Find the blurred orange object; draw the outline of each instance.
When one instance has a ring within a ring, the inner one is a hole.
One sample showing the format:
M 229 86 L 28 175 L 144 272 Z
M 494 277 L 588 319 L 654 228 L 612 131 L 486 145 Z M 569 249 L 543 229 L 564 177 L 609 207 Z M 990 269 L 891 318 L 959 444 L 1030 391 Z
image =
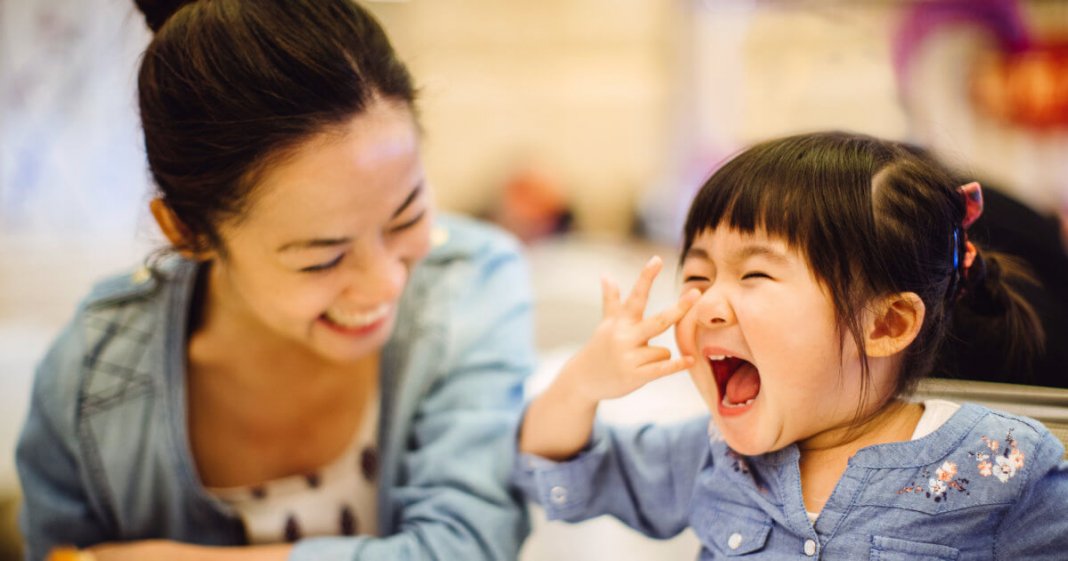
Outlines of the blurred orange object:
M 95 561 L 95 556 L 91 553 L 70 547 L 54 549 L 45 561 Z
M 976 106 L 988 114 L 1007 122 L 1041 129 L 1068 126 L 1068 42 L 1049 42 L 1033 45 L 1015 52 L 994 52 L 978 58 L 972 72 L 971 93 Z

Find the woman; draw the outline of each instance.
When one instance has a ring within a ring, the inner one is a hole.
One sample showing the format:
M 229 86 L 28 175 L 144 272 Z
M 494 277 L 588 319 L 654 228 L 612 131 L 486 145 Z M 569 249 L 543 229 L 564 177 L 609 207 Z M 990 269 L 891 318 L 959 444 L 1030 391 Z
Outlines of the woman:
M 22 522 L 30 560 L 42 559 L 59 544 L 87 547 L 99 560 L 165 559 L 511 559 L 527 531 L 527 517 L 506 485 L 522 379 L 533 365 L 528 282 L 514 243 L 493 230 L 455 217 L 435 220 L 420 155 L 412 82 L 372 15 L 348 0 L 204 0 L 196 2 L 137 0 L 156 36 L 145 53 L 139 75 L 140 105 L 149 164 L 160 192 L 150 209 L 175 251 L 133 273 L 97 285 L 39 366 L 30 412 L 16 455 L 25 497 Z

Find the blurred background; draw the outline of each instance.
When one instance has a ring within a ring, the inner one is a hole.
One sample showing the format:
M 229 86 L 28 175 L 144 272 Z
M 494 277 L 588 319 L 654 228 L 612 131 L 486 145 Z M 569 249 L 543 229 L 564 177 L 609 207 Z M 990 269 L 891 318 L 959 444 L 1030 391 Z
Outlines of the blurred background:
M 565 357 L 591 332 L 599 317 L 599 277 L 603 272 L 626 284 L 653 252 L 672 262 L 689 197 L 720 161 L 754 141 L 793 132 L 835 128 L 906 140 L 930 147 L 967 177 L 997 188 L 999 207 L 988 205 L 989 235 L 1031 258 L 1049 287 L 1042 312 L 1056 330 L 1068 307 L 1063 225 L 1068 214 L 1068 2 L 1060 0 L 542 0 L 534 3 L 485 0 L 369 1 L 420 84 L 426 162 L 442 208 L 495 220 L 525 240 L 535 281 L 537 341 L 543 362 L 528 389 L 538 391 Z M 135 264 L 161 242 L 145 208 L 151 193 L 135 107 L 135 67 L 150 35 L 130 0 L 0 0 L 0 559 L 17 559 L 14 516 L 18 487 L 11 456 L 26 405 L 34 364 L 95 278 Z M 690 533 L 666 542 L 647 541 L 607 518 L 572 526 L 547 522 L 535 511 L 535 530 L 522 561 L 573 559 L 636 560 L 694 556 L 699 546 Z M 601 413 L 612 422 L 668 421 L 704 410 L 685 376 L 674 376 L 605 406 Z M 666 273 L 653 291 L 654 308 L 672 301 L 676 279 Z M 1052 361 L 1047 381 L 1067 376 L 1062 363 Z

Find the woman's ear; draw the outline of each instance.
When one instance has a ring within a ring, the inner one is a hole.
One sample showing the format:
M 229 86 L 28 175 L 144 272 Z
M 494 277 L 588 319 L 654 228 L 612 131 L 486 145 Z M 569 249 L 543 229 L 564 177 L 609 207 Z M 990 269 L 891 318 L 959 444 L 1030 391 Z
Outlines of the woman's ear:
M 914 341 L 922 326 L 925 315 L 925 306 L 921 298 L 913 292 L 902 292 L 885 296 L 875 301 L 867 330 L 866 350 L 868 355 L 874 357 L 886 357 L 891 356 L 903 350 Z
M 158 226 L 173 247 L 184 257 L 195 260 L 205 260 L 211 257 L 205 251 L 197 249 L 198 245 L 193 234 L 184 224 L 162 198 L 156 197 L 150 201 L 150 210 Z

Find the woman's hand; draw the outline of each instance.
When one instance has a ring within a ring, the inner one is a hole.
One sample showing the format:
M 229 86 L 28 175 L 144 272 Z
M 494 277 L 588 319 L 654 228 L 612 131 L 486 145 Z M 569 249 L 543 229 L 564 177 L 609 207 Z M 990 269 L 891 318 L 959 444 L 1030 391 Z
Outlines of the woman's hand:
M 693 357 L 672 358 L 667 348 L 648 345 L 649 340 L 665 331 L 683 317 L 701 295 L 697 290 L 688 291 L 670 308 L 647 318 L 643 318 L 650 288 L 663 265 L 658 256 L 647 263 L 625 302 L 621 302 L 618 287 L 606 280 L 602 281 L 604 310 L 602 320 L 585 346 L 567 362 L 551 385 L 531 403 L 527 410 L 520 430 L 519 447 L 521 451 L 553 460 L 566 460 L 578 453 L 589 441 L 599 401 L 626 395 L 653 380 L 689 367 L 693 364 Z

